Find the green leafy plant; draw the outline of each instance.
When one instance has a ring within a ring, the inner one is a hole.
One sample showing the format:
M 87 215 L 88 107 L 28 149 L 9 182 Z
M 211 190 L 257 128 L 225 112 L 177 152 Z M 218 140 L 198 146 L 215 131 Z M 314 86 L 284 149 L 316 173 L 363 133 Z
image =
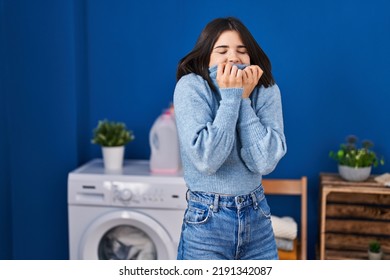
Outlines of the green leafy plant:
M 103 121 L 99 121 L 97 127 L 93 131 L 93 137 L 91 141 L 94 144 L 98 144 L 105 147 L 110 147 L 123 146 L 130 142 L 134 140 L 134 136 L 132 131 L 128 129 L 124 123 L 120 122 L 114 122 L 106 120 L 101 120 Z
M 339 165 L 347 166 L 356 168 L 374 166 L 375 168 L 379 164 L 383 165 L 384 161 L 383 157 L 379 159 L 375 152 L 371 149 L 374 145 L 372 141 L 366 140 L 362 141 L 361 147 L 357 147 L 358 138 L 352 135 L 347 137 L 347 143 L 341 144 L 338 152 L 330 151 L 329 156 L 333 159 L 337 161 Z
M 377 241 L 371 241 L 369 244 L 369 251 L 375 253 L 380 253 L 381 249 L 381 246 L 379 242 Z

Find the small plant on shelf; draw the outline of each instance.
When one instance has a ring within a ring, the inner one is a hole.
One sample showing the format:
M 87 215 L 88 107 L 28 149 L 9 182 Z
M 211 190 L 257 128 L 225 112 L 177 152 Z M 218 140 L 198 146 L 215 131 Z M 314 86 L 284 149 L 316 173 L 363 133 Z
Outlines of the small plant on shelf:
M 369 251 L 375 253 L 380 253 L 381 251 L 381 246 L 379 242 L 377 241 L 371 241 L 369 244 Z
M 368 248 L 368 259 L 373 260 L 378 260 L 382 259 L 383 255 L 380 242 L 376 240 L 374 240 L 370 242 Z
M 374 146 L 373 142 L 368 140 L 362 141 L 361 146 L 358 146 L 358 138 L 352 135 L 347 137 L 347 143 L 341 145 L 337 152 L 330 151 L 329 156 L 338 162 L 338 168 L 340 176 L 344 179 L 348 181 L 363 181 L 370 177 L 371 171 L 372 166 L 376 167 L 379 164 L 383 165 L 384 161 L 383 157 L 379 158 L 372 148 Z
M 383 165 L 384 161 L 383 157 L 379 158 L 375 152 L 371 148 L 375 145 L 370 140 L 366 140 L 362 141 L 361 147 L 358 147 L 358 138 L 352 135 L 347 137 L 347 143 L 341 145 L 337 152 L 330 151 L 329 156 L 333 159 L 337 161 L 339 165 L 352 167 L 357 168 L 374 166 L 375 168 L 379 164 Z

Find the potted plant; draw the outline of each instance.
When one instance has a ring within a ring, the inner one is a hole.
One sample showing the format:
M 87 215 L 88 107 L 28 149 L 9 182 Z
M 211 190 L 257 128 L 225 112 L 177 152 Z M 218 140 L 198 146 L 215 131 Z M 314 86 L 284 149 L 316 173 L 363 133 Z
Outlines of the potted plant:
M 384 158 L 379 159 L 375 152 L 372 150 L 373 144 L 371 141 L 367 140 L 363 141 L 360 147 L 357 146 L 358 138 L 352 135 L 347 137 L 347 144 L 341 144 L 338 152 L 330 151 L 329 156 L 338 162 L 338 168 L 340 176 L 344 179 L 350 181 L 363 181 L 367 179 L 370 175 L 372 166 L 376 167 L 379 164 L 384 165 Z
M 383 253 L 381 249 L 381 245 L 378 241 L 374 240 L 369 243 L 368 254 L 368 259 L 373 260 L 378 260 L 382 259 Z
M 134 140 L 134 136 L 132 131 L 128 129 L 125 124 L 121 122 L 117 122 L 109 121 L 105 119 L 98 122 L 97 127 L 93 130 L 93 134 L 92 143 L 101 145 L 102 149 L 104 164 L 105 168 L 109 170 L 118 170 L 122 168 L 123 164 L 124 153 L 126 144 Z

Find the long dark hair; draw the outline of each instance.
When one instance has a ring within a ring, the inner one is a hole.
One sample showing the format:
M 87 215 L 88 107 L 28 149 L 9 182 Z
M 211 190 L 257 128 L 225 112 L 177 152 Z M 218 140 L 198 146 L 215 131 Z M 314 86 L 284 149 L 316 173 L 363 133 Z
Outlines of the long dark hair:
M 226 18 L 218 18 L 213 20 L 207 24 L 201 33 L 192 51 L 189 53 L 179 61 L 176 78 L 179 80 L 183 76 L 190 73 L 194 73 L 203 77 L 208 83 L 212 90 L 216 90 L 209 76 L 209 68 L 210 56 L 213 48 L 221 33 L 228 30 L 237 31 L 240 35 L 241 39 L 246 47 L 252 65 L 258 65 L 263 70 L 263 74 L 260 79 L 257 85 L 258 87 L 262 85 L 266 87 L 272 86 L 275 82 L 271 72 L 271 64 L 269 59 L 254 38 L 250 32 L 241 21 L 233 17 L 228 17 Z

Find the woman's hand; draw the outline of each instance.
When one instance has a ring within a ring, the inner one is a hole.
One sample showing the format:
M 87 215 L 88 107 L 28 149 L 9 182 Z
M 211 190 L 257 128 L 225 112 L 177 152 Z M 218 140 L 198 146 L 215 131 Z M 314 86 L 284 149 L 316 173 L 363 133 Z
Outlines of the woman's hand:
M 243 70 L 239 69 L 238 68 L 237 66 L 233 65 L 230 63 L 222 63 L 218 65 L 218 66 L 216 79 L 219 87 L 222 88 L 242 88 L 243 86 Z
M 258 83 L 263 73 L 263 70 L 257 65 L 250 65 L 252 66 L 247 66 L 243 71 L 243 89 L 244 89 L 243 93 L 242 98 L 249 98 L 249 97 Z

